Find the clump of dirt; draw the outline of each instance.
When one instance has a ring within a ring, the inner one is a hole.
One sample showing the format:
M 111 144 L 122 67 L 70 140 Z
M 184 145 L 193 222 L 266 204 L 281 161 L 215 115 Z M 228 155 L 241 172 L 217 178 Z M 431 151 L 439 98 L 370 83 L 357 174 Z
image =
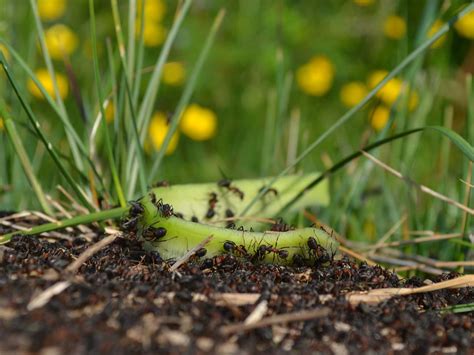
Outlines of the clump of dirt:
M 35 237 L 14 237 L 8 245 L 0 247 L 0 352 L 30 353 L 49 350 L 78 353 L 195 353 L 316 352 L 344 354 L 365 352 L 390 353 L 470 353 L 474 346 L 474 313 L 454 314 L 439 312 L 445 306 L 474 302 L 474 288 L 451 289 L 390 299 L 374 306 L 362 304 L 354 306 L 347 302 L 345 293 L 352 291 L 391 287 L 411 287 L 424 285 L 424 280 L 417 278 L 401 280 L 393 273 L 383 268 L 360 264 L 345 258 L 317 266 L 293 267 L 254 263 L 228 254 L 204 261 L 194 258 L 174 272 L 169 271 L 170 263 L 162 261 L 158 253 L 143 250 L 139 241 L 121 236 L 89 258 L 74 275 L 64 273 L 65 268 L 90 246 L 104 237 L 99 234 L 86 238 L 80 236 L 52 241 Z M 257 326 L 253 329 L 229 329 L 228 325 L 250 323 L 249 314 L 259 319 L 306 310 L 310 312 L 317 309 L 327 312 L 308 320 Z M 52 297 L 44 306 L 33 309 L 27 307 L 45 289 L 65 279 L 71 285 Z M 452 272 L 435 278 L 434 282 L 457 277 Z

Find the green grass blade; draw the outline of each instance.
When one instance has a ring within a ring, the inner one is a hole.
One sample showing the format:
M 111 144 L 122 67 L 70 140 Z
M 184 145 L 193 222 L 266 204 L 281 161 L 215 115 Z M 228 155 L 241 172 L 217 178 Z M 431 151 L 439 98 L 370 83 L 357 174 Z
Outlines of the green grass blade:
M 128 207 L 118 207 L 118 208 L 102 211 L 96 212 L 67 219 L 56 222 L 49 223 L 37 226 L 25 231 L 17 231 L 0 236 L 0 245 L 4 244 L 9 242 L 13 236 L 18 235 L 26 236 L 33 235 L 70 227 L 97 222 L 118 218 L 128 211 Z
M 14 91 L 27 115 L 28 118 L 35 132 L 45 147 L 47 151 L 62 174 L 79 199 L 81 203 L 90 210 L 94 210 L 94 207 L 89 200 L 87 196 L 77 184 L 62 163 L 55 149 L 42 132 L 41 127 L 32 110 L 20 92 L 17 84 L 12 75 L 2 52 L 0 50 L 0 63 Z
M 192 0 L 185 0 L 181 7 L 168 35 L 156 63 L 142 103 L 139 110 L 137 123 L 139 128 L 141 145 L 143 145 L 147 134 L 147 130 L 152 111 L 156 100 L 156 96 L 159 88 L 163 67 L 170 53 L 171 47 L 174 42 L 178 32 L 191 5 Z M 135 157 L 135 153 L 138 148 L 132 143 L 126 170 L 130 172 L 130 179 L 128 182 L 128 196 L 131 196 L 135 190 L 136 179 L 138 171 L 138 166 Z M 135 90 L 139 90 L 137 86 Z M 142 25 L 144 20 L 142 19 Z
M 171 120 L 167 134 L 161 147 L 154 161 L 149 177 L 149 183 L 152 183 L 159 168 L 168 146 L 171 141 L 173 135 L 178 127 L 180 121 L 185 108 L 189 103 L 194 90 L 203 65 L 208 55 L 210 49 L 214 41 L 223 19 L 225 15 L 225 10 L 221 8 L 215 19 L 202 49 L 181 97 Z
M 434 35 L 425 41 L 413 51 L 403 60 L 379 83 L 355 106 L 338 119 L 334 124 L 312 143 L 295 159 L 293 163 L 288 166 L 282 171 L 263 189 L 259 195 L 255 197 L 243 211 L 241 215 L 245 215 L 254 204 L 265 194 L 275 181 L 285 175 L 305 158 L 328 137 L 351 118 L 370 101 L 387 82 L 396 76 L 426 50 L 437 40 L 451 29 L 457 20 L 470 12 L 474 9 L 474 3 L 467 6 L 455 16 L 447 23 L 440 28 Z
M 15 126 L 13 122 L 10 117 L 9 117 L 2 99 L 0 102 L 0 113 L 4 120 L 4 124 L 8 135 L 13 145 L 22 166 L 29 182 L 44 212 L 49 215 L 53 215 L 53 212 L 50 207 L 48 203 L 44 193 L 38 180 L 35 175 L 34 170 L 28 157 L 27 153 L 19 136 Z
M 61 110 L 59 106 L 49 94 L 33 72 L 16 50 L 7 42 L 0 37 L 0 43 L 6 46 L 9 52 L 14 59 L 33 81 L 40 91 L 41 91 L 45 98 L 61 120 L 67 132 L 77 145 L 81 154 L 87 161 L 95 176 L 103 189 L 105 189 L 105 185 L 101 176 L 98 171 L 95 163 L 90 158 L 85 146 L 70 122 L 65 112 Z
M 474 147 L 469 144 L 465 139 L 455 132 L 442 126 L 429 126 L 424 129 L 434 130 L 440 133 L 450 140 L 453 144 L 457 146 L 460 151 L 471 161 L 474 161 Z
M 34 17 L 39 39 L 40 44 L 42 51 L 45 63 L 50 76 L 52 78 L 53 86 L 56 97 L 56 101 L 63 116 L 64 120 L 69 121 L 69 118 L 62 98 L 61 97 L 57 83 L 54 67 L 47 47 L 43 28 L 39 14 L 36 0 L 30 0 L 30 3 Z M 66 130 L 66 133 L 71 150 L 77 167 L 81 170 L 83 169 L 83 164 L 74 138 L 68 130 Z
M 449 307 L 443 309 L 442 312 L 443 313 L 461 313 L 474 312 L 474 303 L 469 303 L 467 304 L 462 304 Z
M 117 0 L 111 0 L 117 40 L 119 47 L 119 54 L 121 66 L 124 78 L 127 100 L 128 98 L 128 111 L 131 115 L 131 119 L 133 135 L 138 152 L 137 157 L 138 155 L 139 167 L 138 172 L 140 179 L 141 194 L 144 195 L 147 189 L 144 152 L 140 143 L 140 139 L 137 124 L 136 112 L 133 101 L 130 85 L 129 75 L 127 73 L 127 68 L 125 58 L 125 47 L 122 34 L 120 16 L 119 14 Z
M 107 158 L 111 172 L 113 182 L 119 202 L 122 207 L 126 206 L 126 202 L 121 185 L 117 172 L 116 166 L 113 155 L 109 133 L 105 118 L 105 113 L 103 105 L 103 96 L 101 86 L 97 49 L 97 38 L 96 34 L 95 21 L 94 0 L 89 0 L 89 5 L 91 28 L 91 36 L 95 79 L 96 85 L 96 89 L 99 101 L 99 108 L 102 116 L 101 121 L 102 127 L 104 131 Z

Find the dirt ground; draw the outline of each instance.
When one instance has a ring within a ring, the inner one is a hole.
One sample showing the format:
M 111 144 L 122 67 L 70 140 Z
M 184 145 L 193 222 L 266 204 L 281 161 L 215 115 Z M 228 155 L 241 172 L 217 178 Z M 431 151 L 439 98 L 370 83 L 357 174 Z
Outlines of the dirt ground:
M 83 251 L 105 237 L 98 234 L 86 237 L 79 236 L 54 240 L 34 237 L 14 237 L 10 244 L 0 247 L 0 353 L 83 354 L 111 353 L 116 354 L 155 353 L 212 353 L 227 354 L 305 352 L 344 354 L 375 353 L 403 354 L 447 353 L 474 354 L 474 313 L 455 314 L 439 312 L 445 306 L 474 302 L 474 288 L 453 289 L 402 297 L 396 297 L 373 306 L 362 304 L 355 307 L 346 301 L 345 294 L 351 291 L 390 287 L 413 287 L 427 284 L 422 278 L 400 279 L 389 270 L 357 263 L 348 259 L 334 260 L 325 265 L 292 267 L 258 264 L 229 255 L 206 260 L 193 260 L 173 272 L 169 271 L 170 264 L 161 260 L 158 253 L 144 251 L 138 241 L 121 236 L 97 252 L 79 267 L 76 273 L 64 271 Z M 55 284 L 56 295 L 44 298 L 40 292 Z M 431 281 L 438 281 L 454 278 L 457 274 L 444 274 Z M 273 317 L 289 315 L 286 321 Z M 7 230 L 0 228 L 0 235 Z

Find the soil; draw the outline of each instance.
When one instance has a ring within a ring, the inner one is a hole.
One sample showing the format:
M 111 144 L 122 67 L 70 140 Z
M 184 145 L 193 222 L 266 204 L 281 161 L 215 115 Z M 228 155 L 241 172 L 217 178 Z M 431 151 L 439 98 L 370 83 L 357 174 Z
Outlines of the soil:
M 90 246 L 105 237 L 99 233 L 86 237 L 71 231 L 72 238 L 49 239 L 34 237 L 16 237 L 6 246 L 0 246 L 0 353 L 82 354 L 187 353 L 296 353 L 315 352 L 341 354 L 378 353 L 406 354 L 449 353 L 474 354 L 474 313 L 445 313 L 438 311 L 446 306 L 474 302 L 474 288 L 451 289 L 402 297 L 396 297 L 373 306 L 362 304 L 353 307 L 344 297 L 347 292 L 389 287 L 414 287 L 426 284 L 426 280 L 420 278 L 400 279 L 389 270 L 358 263 L 349 259 L 332 260 L 324 265 L 293 267 L 260 264 L 228 255 L 205 261 L 195 259 L 181 266 L 177 272 L 169 272 L 170 263 L 162 261 L 158 253 L 143 250 L 141 244 L 132 238 L 121 236 L 89 258 L 74 275 L 65 273 L 65 268 Z M 307 310 L 308 314 L 319 309 L 327 312 L 308 320 L 259 326 L 254 329 L 229 330 L 228 325 L 241 324 L 262 305 L 267 306 L 261 318 Z M 29 311 L 28 304 L 47 288 L 67 279 L 72 285 L 50 299 L 44 306 Z M 239 293 L 251 300 L 242 302 L 235 299 L 223 300 L 222 294 Z M 459 276 L 452 273 L 435 277 L 434 282 Z M 0 226 L 0 234 L 7 231 Z

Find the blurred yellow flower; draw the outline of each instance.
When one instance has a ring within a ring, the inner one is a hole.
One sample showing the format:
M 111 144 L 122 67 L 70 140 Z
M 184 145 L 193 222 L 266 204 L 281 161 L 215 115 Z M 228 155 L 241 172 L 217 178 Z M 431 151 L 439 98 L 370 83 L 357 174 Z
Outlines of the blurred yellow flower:
M 181 62 L 169 62 L 164 65 L 163 69 L 162 78 L 163 82 L 169 85 L 178 86 L 184 82 L 185 76 L 185 68 Z
M 215 136 L 217 129 L 217 118 L 214 112 L 209 109 L 200 106 L 196 104 L 192 104 L 185 110 L 180 123 L 180 128 L 183 133 L 192 139 L 198 141 L 202 141 L 210 139 Z
M 0 131 L 4 130 L 4 122 L 3 117 L 0 117 Z
M 392 78 L 377 92 L 376 96 L 383 101 L 386 105 L 390 106 L 394 104 L 397 100 L 400 95 L 404 90 L 408 90 L 408 87 L 404 87 L 403 81 L 398 78 Z M 377 70 L 370 75 L 368 79 L 368 85 L 371 90 L 381 81 L 385 78 L 388 72 L 384 70 Z M 417 92 L 411 89 L 410 95 L 408 101 L 408 107 L 411 112 L 418 104 L 419 100 L 419 96 Z
M 406 33 L 406 24 L 405 20 L 401 17 L 397 15 L 389 15 L 385 21 L 384 26 L 384 33 L 388 38 L 395 39 L 400 39 L 404 37 Z
M 334 68 L 330 60 L 325 56 L 315 56 L 307 63 L 300 67 L 297 71 L 296 76 L 297 82 L 302 91 L 303 91 L 307 94 L 315 96 L 323 96 L 328 92 L 332 85 L 334 77 Z
M 49 21 L 54 20 L 62 16 L 66 9 L 67 4 L 66 0 L 38 0 L 38 9 L 40 18 L 45 21 Z
M 440 30 L 440 29 L 444 24 L 445 23 L 438 19 L 432 24 L 427 34 L 427 37 L 430 38 L 438 31 Z M 442 36 L 431 45 L 431 48 L 436 48 L 440 47 L 446 40 L 447 36 L 446 34 Z
M 52 58 L 57 59 L 63 59 L 63 54 L 68 55 L 74 52 L 78 45 L 78 37 L 70 28 L 62 24 L 58 24 L 51 27 L 45 31 L 45 38 L 47 47 L 50 54 Z
M 149 134 L 149 138 L 154 149 L 159 150 L 163 143 L 167 134 L 169 128 L 166 116 L 163 112 L 156 112 L 152 117 L 150 123 L 148 132 Z M 172 154 L 176 149 L 178 143 L 179 137 L 178 133 L 175 132 L 172 137 L 170 142 L 166 150 L 165 154 L 168 155 Z M 147 150 L 147 147 L 144 148 Z
M 38 80 L 42 85 L 50 96 L 55 97 L 55 93 L 54 88 L 53 81 L 47 69 L 38 69 L 35 73 Z M 60 96 L 64 99 L 68 94 L 68 82 L 66 77 L 60 73 L 56 73 L 55 75 L 57 83 Z M 33 96 L 39 99 L 44 99 L 43 95 L 32 79 L 29 79 L 27 85 L 28 89 Z
M 463 17 L 461 18 L 456 22 L 454 26 L 457 31 L 460 35 L 469 39 L 474 39 L 474 11 L 471 11 Z
M 356 105 L 366 96 L 368 92 L 367 87 L 364 83 L 358 81 L 354 81 L 346 84 L 341 88 L 340 95 L 341 102 L 347 107 L 350 108 Z
M 386 107 L 382 105 L 376 107 L 372 113 L 371 120 L 370 122 L 373 129 L 378 132 L 382 130 L 386 125 L 389 119 L 390 115 L 390 110 Z
M 114 121 L 115 115 L 115 109 L 113 104 L 110 100 L 105 110 L 105 115 L 106 121 L 108 124 Z
M 145 18 L 153 21 L 158 22 L 162 20 L 166 12 L 166 6 L 164 2 L 160 0 L 146 0 L 145 4 L 144 15 Z M 142 12 L 142 8 L 143 0 L 139 0 L 137 3 L 137 17 L 140 18 Z
M 159 23 L 146 19 L 145 18 L 145 22 L 143 30 L 143 37 L 144 45 L 148 47 L 156 47 L 162 44 L 166 37 L 167 32 L 165 28 Z M 140 33 L 140 27 L 137 23 L 137 29 L 136 33 L 138 37 Z
M 0 43 L 0 50 L 3 54 L 4 56 L 7 61 L 7 63 L 10 59 L 10 54 L 6 46 Z M 3 70 L 0 71 L 3 72 Z
M 376 1 L 372 0 L 353 0 L 354 3 L 360 6 L 367 6 L 371 5 Z

